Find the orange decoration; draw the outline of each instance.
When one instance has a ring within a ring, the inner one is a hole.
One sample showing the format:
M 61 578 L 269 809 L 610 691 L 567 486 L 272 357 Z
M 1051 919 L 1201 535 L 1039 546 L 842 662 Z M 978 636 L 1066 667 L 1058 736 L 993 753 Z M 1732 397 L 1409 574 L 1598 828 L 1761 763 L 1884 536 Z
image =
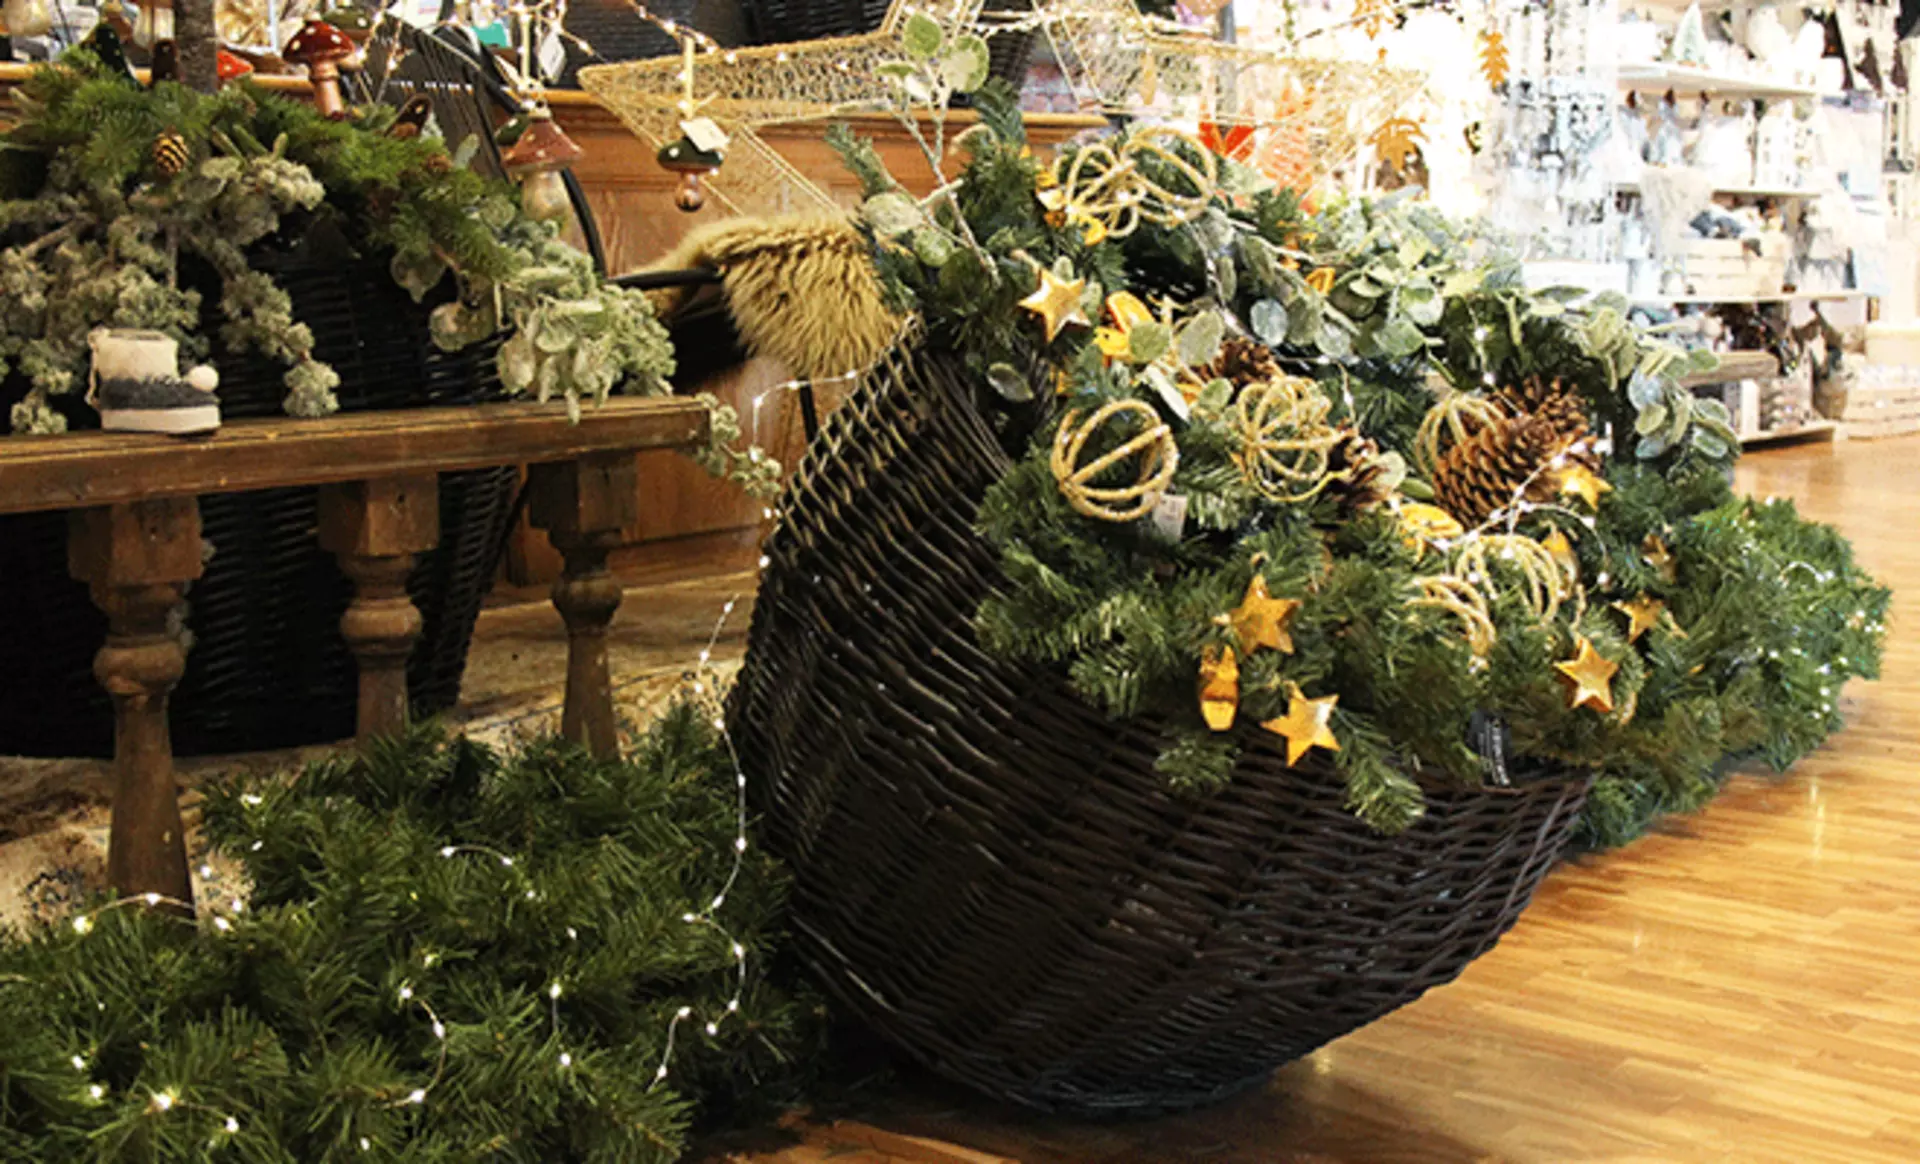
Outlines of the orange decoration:
M 1198 136 L 1201 144 L 1214 153 L 1238 161 L 1247 162 L 1252 152 L 1254 133 L 1253 125 L 1235 124 L 1223 128 L 1213 121 L 1202 119 L 1198 125 Z
M 1417 121 L 1403 117 L 1393 117 L 1382 123 L 1367 139 L 1383 160 L 1389 163 L 1398 174 L 1405 175 L 1413 159 L 1420 154 L 1425 132 Z

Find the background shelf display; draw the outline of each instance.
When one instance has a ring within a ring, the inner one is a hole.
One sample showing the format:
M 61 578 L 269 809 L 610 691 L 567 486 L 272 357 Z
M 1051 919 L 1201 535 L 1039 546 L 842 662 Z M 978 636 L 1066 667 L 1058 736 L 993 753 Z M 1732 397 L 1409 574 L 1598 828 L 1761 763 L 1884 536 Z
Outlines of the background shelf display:
M 1665 63 L 1621 64 L 1618 70 L 1618 81 L 1622 88 L 1642 92 L 1665 92 L 1670 90 L 1686 94 L 1703 93 L 1714 96 L 1732 96 L 1786 98 L 1817 97 L 1826 95 L 1814 87 L 1776 82 L 1734 74 L 1719 73 L 1695 67 Z

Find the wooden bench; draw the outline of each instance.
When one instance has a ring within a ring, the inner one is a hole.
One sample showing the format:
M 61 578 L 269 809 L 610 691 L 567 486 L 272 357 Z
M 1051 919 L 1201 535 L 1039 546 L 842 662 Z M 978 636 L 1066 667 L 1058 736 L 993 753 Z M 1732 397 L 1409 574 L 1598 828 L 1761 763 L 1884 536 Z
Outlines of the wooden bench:
M 203 564 L 197 496 L 287 486 L 320 486 L 318 537 L 356 587 L 340 628 L 359 665 L 358 736 L 362 741 L 400 731 L 407 720 L 406 663 L 422 622 L 404 587 L 417 555 L 439 541 L 437 473 L 509 464 L 529 464 L 529 516 L 561 554 L 565 565 L 551 595 L 570 636 L 562 733 L 604 757 L 618 749 L 604 634 L 623 593 L 606 568 L 606 555 L 638 514 L 636 451 L 704 446 L 710 429 L 706 407 L 691 399 L 614 399 L 570 423 L 560 404 L 514 403 L 339 416 L 318 420 L 242 420 L 203 438 L 94 433 L 0 439 L 0 513 L 70 510 L 69 566 L 108 618 L 109 630 L 94 665 L 116 713 L 115 783 L 108 860 L 108 883 L 123 895 L 157 894 L 171 902 L 191 903 L 191 888 L 167 722 L 168 694 L 185 672 L 185 651 L 167 623 Z

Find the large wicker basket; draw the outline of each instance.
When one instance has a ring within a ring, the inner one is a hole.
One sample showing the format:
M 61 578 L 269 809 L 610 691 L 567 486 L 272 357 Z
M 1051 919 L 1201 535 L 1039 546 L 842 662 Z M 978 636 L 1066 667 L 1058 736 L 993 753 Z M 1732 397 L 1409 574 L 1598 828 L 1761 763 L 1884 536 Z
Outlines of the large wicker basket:
M 1000 442 L 950 363 L 922 357 L 876 376 L 827 422 L 785 496 L 729 717 L 773 844 L 795 876 L 792 919 L 802 953 L 832 994 L 898 1046 L 948 1077 L 1031 1107 L 1092 1113 L 1169 1110 L 1204 1104 L 1262 1079 L 1275 1067 L 1378 1018 L 1452 978 L 1507 931 L 1559 854 L 1586 796 L 1586 780 L 1556 777 L 1501 794 L 1433 787 L 1427 818 L 1401 837 L 1380 837 L 1352 818 L 1331 765 L 1286 766 L 1279 751 L 1252 737 L 1230 787 L 1207 799 L 1171 796 L 1152 764 L 1162 741 L 1151 727 L 1113 723 L 1080 701 L 1046 670 L 1003 663 L 977 645 L 970 624 L 982 595 L 1000 582 L 995 556 L 972 529 L 980 497 L 1008 464 Z
M 203 576 L 190 590 L 187 625 L 193 636 L 186 674 L 170 701 L 173 743 L 180 754 L 207 754 L 290 746 L 345 738 L 354 732 L 357 669 L 337 628 L 352 592 L 337 563 L 316 544 L 316 490 L 301 488 L 201 497 L 204 536 L 214 549 Z M 17 614 L 0 647 L 0 672 L 7 676 L 6 697 L 0 700 L 0 755 L 111 755 L 112 710 L 91 669 L 106 626 L 83 586 L 68 577 L 64 513 L 0 516 L 0 608 Z M 296 316 L 315 332 L 316 354 L 340 372 L 342 409 L 353 411 L 475 402 L 500 396 L 491 343 L 456 353 L 442 353 L 430 342 L 426 318 L 435 301 L 417 305 L 388 275 L 385 262 L 262 248 L 251 257 L 292 295 Z M 434 713 L 456 702 L 474 622 L 493 576 L 513 504 L 517 471 L 510 467 L 442 475 L 440 546 L 423 556 L 408 584 L 425 628 L 409 664 L 410 695 L 416 712 Z M 224 418 L 280 415 L 284 366 L 257 358 L 218 354 Z M 65 401 L 74 427 L 98 423 L 76 398 Z

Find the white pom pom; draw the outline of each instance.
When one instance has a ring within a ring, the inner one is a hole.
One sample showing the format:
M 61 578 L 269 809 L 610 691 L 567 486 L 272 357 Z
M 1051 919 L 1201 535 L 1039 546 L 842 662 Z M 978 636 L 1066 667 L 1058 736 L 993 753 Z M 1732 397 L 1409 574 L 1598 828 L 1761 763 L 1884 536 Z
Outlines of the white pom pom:
M 213 392 L 219 385 L 219 375 L 213 367 L 206 365 L 200 365 L 193 368 L 187 373 L 185 378 L 186 382 L 194 388 L 203 392 Z

